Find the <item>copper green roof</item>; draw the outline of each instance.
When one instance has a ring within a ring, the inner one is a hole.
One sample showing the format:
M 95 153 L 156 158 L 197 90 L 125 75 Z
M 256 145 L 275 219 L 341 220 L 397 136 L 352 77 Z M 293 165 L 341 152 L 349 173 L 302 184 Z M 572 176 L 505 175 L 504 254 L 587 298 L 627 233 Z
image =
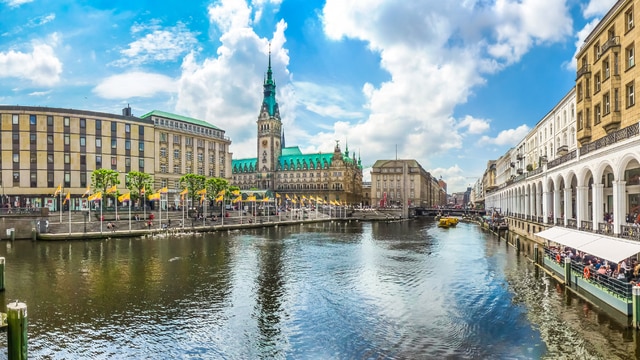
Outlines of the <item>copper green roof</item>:
M 279 161 L 279 165 L 281 169 L 294 169 L 307 167 L 308 168 L 322 168 L 326 166 L 330 166 L 333 155 L 333 153 L 327 153 L 305 154 L 298 153 L 293 155 L 286 155 L 280 156 Z
M 235 173 L 248 173 L 255 172 L 256 170 L 257 158 L 247 158 L 245 159 L 240 159 L 232 160 L 232 172 Z
M 288 147 L 282 148 L 282 154 L 283 156 L 296 155 L 302 155 L 302 153 L 298 146 L 294 146 L 296 147 Z
M 170 113 L 158 110 L 154 110 L 150 112 L 139 117 L 143 119 L 150 118 L 151 116 L 155 116 L 186 122 L 195 125 L 201 126 L 223 131 L 223 130 L 208 122 L 180 115 Z

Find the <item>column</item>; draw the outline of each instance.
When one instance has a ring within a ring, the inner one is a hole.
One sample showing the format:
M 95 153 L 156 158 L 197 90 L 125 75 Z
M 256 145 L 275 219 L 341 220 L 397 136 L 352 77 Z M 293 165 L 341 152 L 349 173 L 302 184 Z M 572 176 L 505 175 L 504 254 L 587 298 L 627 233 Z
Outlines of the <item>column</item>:
M 554 199 L 553 204 L 553 208 L 552 221 L 555 225 L 555 219 L 559 217 L 561 217 L 560 216 L 562 212 L 560 198 L 561 200 L 561 190 L 559 189 L 555 189 L 553 195 Z
M 571 200 L 572 194 L 572 189 L 570 188 L 566 188 L 565 186 L 564 193 L 564 217 L 563 222 L 565 226 L 568 224 L 568 219 L 573 217 L 572 214 Z
M 603 222 L 604 213 L 603 208 L 603 200 L 604 196 L 603 193 L 604 188 L 604 184 L 593 184 L 592 188 L 593 208 L 593 231 L 598 231 L 598 223 Z
M 549 223 L 548 218 L 549 220 L 550 210 L 550 205 L 552 197 L 552 193 L 546 191 L 542 193 L 543 199 L 542 203 L 543 213 L 543 221 L 546 225 L 547 224 Z
M 612 182 L 613 183 L 613 233 L 617 235 L 620 233 L 620 226 L 626 223 L 626 205 L 627 201 L 626 194 L 626 181 L 622 180 Z
M 586 220 L 587 216 L 588 206 L 588 186 L 579 186 L 577 189 L 576 207 L 577 213 L 576 220 L 577 218 L 577 226 L 579 230 L 582 226 L 582 221 Z

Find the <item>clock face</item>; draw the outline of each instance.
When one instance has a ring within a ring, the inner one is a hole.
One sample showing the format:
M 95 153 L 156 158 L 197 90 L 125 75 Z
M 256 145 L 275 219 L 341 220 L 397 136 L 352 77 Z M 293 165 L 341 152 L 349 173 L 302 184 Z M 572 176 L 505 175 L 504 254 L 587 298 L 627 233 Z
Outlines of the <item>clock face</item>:
M 262 143 L 263 146 L 266 147 L 268 142 L 266 141 L 268 140 L 263 140 Z

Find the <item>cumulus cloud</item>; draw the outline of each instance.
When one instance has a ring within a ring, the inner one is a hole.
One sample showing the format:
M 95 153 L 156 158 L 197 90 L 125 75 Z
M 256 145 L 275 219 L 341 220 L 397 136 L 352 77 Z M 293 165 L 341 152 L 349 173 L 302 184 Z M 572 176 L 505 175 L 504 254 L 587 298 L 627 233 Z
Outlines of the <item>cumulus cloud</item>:
M 596 17 L 600 17 L 606 14 L 613 6 L 618 0 L 591 0 L 583 9 L 583 16 L 586 18 Z
M 184 23 L 179 23 L 175 26 L 171 27 L 161 28 L 157 21 L 153 21 L 148 24 L 137 24 L 131 27 L 131 33 L 137 36 L 143 34 L 145 35 L 130 43 L 128 48 L 121 51 L 123 58 L 112 63 L 117 66 L 125 66 L 138 65 L 151 62 L 175 61 L 180 57 L 194 49 L 197 44 L 196 33 L 190 31 Z
M 457 128 L 462 129 L 467 129 L 467 133 L 472 134 L 481 134 L 489 130 L 490 126 L 489 121 L 484 119 L 478 119 L 468 115 L 459 122 Z
M 53 91 L 49 90 L 47 91 L 40 91 L 32 92 L 27 95 L 31 96 L 45 96 L 51 93 Z
M 501 146 L 513 146 L 520 142 L 527 135 L 531 129 L 526 125 L 524 124 L 514 129 L 509 129 L 501 131 L 494 139 L 488 136 L 482 136 L 480 143 L 485 144 L 491 144 Z
M 160 93 L 170 93 L 175 92 L 176 85 L 174 80 L 164 75 L 151 73 L 139 72 L 132 72 L 110 76 L 102 81 L 91 91 L 95 94 L 103 98 L 110 99 L 126 100 L 136 97 L 150 97 Z
M 5 52 L 0 52 L 0 77 L 10 77 L 29 80 L 35 85 L 42 86 L 52 86 L 59 82 L 61 73 L 63 68 L 62 63 L 55 54 L 54 49 L 58 42 L 58 38 L 57 34 L 53 34 L 47 40 L 35 40 L 31 42 L 31 52 L 24 52 L 16 50 L 9 50 Z
M 32 2 L 34 0 L 4 0 L 3 2 L 7 4 L 10 8 L 13 8 L 18 7 L 24 4 Z

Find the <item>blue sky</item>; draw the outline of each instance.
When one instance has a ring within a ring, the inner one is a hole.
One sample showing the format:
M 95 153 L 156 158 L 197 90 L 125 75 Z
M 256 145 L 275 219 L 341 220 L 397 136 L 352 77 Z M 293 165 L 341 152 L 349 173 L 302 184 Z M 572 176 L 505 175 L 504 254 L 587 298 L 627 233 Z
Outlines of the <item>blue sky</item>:
M 364 166 L 381 159 L 405 158 L 418 160 L 425 169 L 448 183 L 449 192 L 462 191 L 482 175 L 489 159 L 497 159 L 520 140 L 574 85 L 576 49 L 596 23 L 613 5 L 616 0 L 406 0 L 347 0 L 89 1 L 0 0 L 0 104 L 58 107 L 117 113 L 129 103 L 135 116 L 156 109 L 203 119 L 225 130 L 231 139 L 234 158 L 255 157 L 256 119 L 262 99 L 262 83 L 266 69 L 270 42 L 277 93 L 288 146 L 297 145 L 305 152 L 331 152 L 336 140 L 361 156 Z

